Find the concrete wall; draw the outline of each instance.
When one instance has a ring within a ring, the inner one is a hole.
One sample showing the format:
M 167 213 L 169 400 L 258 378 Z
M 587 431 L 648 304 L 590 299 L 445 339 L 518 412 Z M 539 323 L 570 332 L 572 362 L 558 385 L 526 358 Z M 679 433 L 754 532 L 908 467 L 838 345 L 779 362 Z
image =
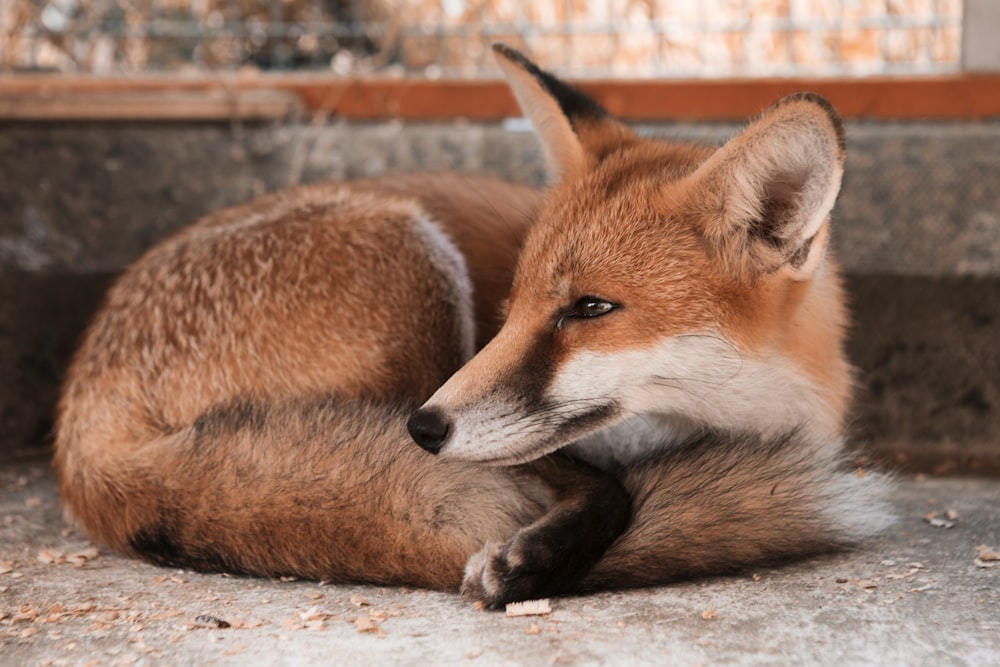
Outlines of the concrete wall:
M 541 157 L 533 136 L 520 125 L 358 123 L 254 125 L 196 124 L 21 124 L 0 125 L 0 385 L 0 458 L 35 452 L 47 442 L 58 382 L 76 337 L 114 274 L 156 240 L 207 212 L 293 183 L 405 170 L 436 169 L 488 172 L 528 182 L 542 180 Z M 937 124 L 852 123 L 848 128 L 849 159 L 844 191 L 836 210 L 834 244 L 849 276 L 857 316 L 850 351 L 861 370 L 856 439 L 870 450 L 924 468 L 993 464 L 1000 460 L 1000 271 L 1000 122 Z M 640 127 L 643 132 L 699 141 L 722 141 L 736 126 L 684 125 Z

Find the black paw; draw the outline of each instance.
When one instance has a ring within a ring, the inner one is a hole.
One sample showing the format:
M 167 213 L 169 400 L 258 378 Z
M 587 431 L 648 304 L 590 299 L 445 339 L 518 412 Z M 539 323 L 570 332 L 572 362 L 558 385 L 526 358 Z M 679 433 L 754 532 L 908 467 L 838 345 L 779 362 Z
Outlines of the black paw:
M 506 544 L 490 543 L 471 557 L 467 564 L 461 591 L 464 596 L 482 602 L 488 609 L 501 609 L 510 602 L 534 599 L 553 594 L 553 553 L 540 545 L 530 545 L 530 540 L 520 534 Z

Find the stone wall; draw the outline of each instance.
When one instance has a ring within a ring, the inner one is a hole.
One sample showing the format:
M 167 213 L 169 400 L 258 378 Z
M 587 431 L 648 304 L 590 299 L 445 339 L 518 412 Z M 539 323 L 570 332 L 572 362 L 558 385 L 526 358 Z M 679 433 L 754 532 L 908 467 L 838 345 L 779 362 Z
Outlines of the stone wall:
M 0 124 L 0 429 L 0 458 L 40 452 L 48 441 L 59 379 L 77 336 L 111 278 L 152 243 L 208 211 L 295 183 L 419 169 L 486 172 L 536 184 L 543 178 L 540 151 L 523 122 L 500 125 L 364 123 L 296 124 Z M 923 468 L 994 467 L 1000 459 L 1000 297 L 1000 122 L 976 123 L 851 123 L 848 127 L 849 158 L 843 193 L 835 213 L 834 246 L 848 273 L 856 319 L 850 351 L 861 371 L 855 439 L 870 451 Z M 641 126 L 644 133 L 718 143 L 737 129 L 734 125 Z

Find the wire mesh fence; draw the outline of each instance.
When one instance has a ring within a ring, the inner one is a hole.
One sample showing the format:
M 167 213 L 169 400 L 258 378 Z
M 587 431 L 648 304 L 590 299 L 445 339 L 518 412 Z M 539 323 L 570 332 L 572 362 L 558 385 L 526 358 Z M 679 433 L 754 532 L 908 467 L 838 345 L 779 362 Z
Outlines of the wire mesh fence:
M 329 70 L 344 76 L 379 72 L 391 75 L 477 77 L 493 73 L 488 44 L 500 40 L 525 49 L 546 65 L 572 77 L 665 77 L 905 74 L 946 72 L 958 69 L 961 36 L 962 0 L 0 0 L 0 71 L 48 71 L 110 74 L 149 71 L 212 71 L 251 68 L 270 70 Z

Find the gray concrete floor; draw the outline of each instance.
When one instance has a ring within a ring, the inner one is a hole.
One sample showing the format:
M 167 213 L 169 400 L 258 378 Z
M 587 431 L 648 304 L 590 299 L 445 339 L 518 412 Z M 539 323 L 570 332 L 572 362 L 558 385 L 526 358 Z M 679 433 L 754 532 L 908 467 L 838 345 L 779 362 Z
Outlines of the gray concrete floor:
M 515 618 L 479 610 L 455 595 L 417 590 L 246 579 L 162 569 L 94 550 L 84 537 L 62 524 L 53 479 L 44 461 L 32 461 L 0 467 L 0 665 L 336 665 L 399 664 L 432 665 L 666 664 L 673 665 L 768 664 L 1000 665 L 1000 566 L 980 545 L 1000 550 L 1000 482 L 994 479 L 902 478 L 895 495 L 901 521 L 888 534 L 858 550 L 776 568 L 761 568 L 741 575 L 642 590 L 552 600 L 550 615 Z M 214 627 L 213 617 L 231 625 L 227 628 Z

